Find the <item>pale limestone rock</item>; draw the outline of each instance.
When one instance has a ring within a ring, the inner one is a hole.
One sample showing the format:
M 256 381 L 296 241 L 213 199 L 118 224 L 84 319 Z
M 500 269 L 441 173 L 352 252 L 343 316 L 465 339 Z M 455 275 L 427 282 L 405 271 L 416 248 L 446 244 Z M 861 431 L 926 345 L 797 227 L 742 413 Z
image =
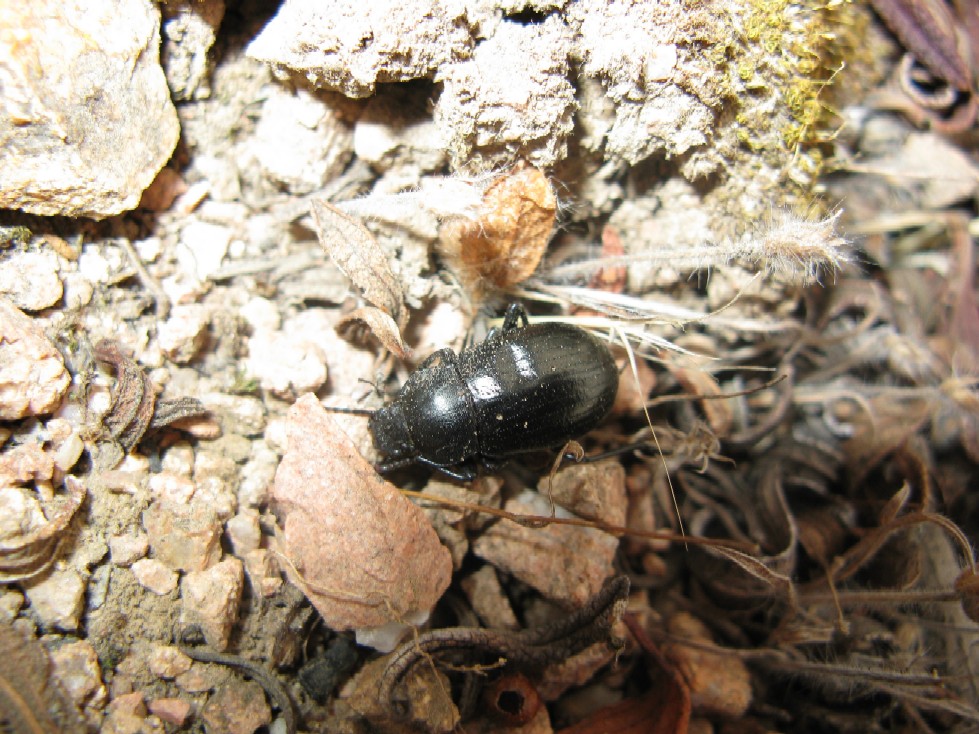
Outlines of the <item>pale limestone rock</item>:
M 183 270 L 192 274 L 199 281 L 204 281 L 220 269 L 234 235 L 232 228 L 223 224 L 192 219 L 182 228 L 176 251 L 177 258 Z
M 39 311 L 54 306 L 61 300 L 63 293 L 63 286 L 58 274 L 58 257 L 52 250 L 42 250 L 33 252 L 19 251 L 12 252 L 0 259 L 0 294 L 8 297 L 17 307 L 27 311 Z
M 569 80 L 570 68 L 568 60 L 572 39 L 567 27 L 557 16 L 550 16 L 541 24 L 526 25 L 504 21 L 492 36 L 477 46 L 471 59 L 442 66 L 436 78 L 445 85 L 435 108 L 435 119 L 454 165 L 484 171 L 523 157 L 538 168 L 549 166 L 567 156 L 567 139 L 574 127 L 575 93 Z
M 109 0 L 93 5 L 82 0 L 35 0 L 28 3 L 0 4 L 0 84 L 4 91 L 0 105 L 0 206 L 42 215 L 108 217 L 136 207 L 143 192 L 172 153 L 179 135 L 178 121 L 158 59 L 160 11 L 150 0 Z
M 259 515 L 256 509 L 244 509 L 227 521 L 225 526 L 234 554 L 239 557 L 245 558 L 247 553 L 259 548 L 262 534 L 259 524 Z
M 457 0 L 409 0 L 397 3 L 367 3 L 356 0 L 287 0 L 274 18 L 248 48 L 249 56 L 269 63 L 279 72 L 294 71 L 304 76 L 314 85 L 339 91 L 350 97 L 370 97 L 377 83 L 401 82 L 430 76 L 442 63 L 469 55 L 473 42 L 467 19 L 465 3 Z
M 96 651 L 86 639 L 60 646 L 51 655 L 54 674 L 78 708 L 83 710 L 90 707 L 94 709 L 101 708 L 106 702 L 107 692 L 101 678 L 101 672 Z
M 47 338 L 40 327 L 5 298 L 0 297 L 0 420 L 15 420 L 27 416 L 51 413 L 57 408 L 71 381 L 60 354 Z
M 280 332 L 256 333 L 249 341 L 249 354 L 245 367 L 248 375 L 258 380 L 262 387 L 281 397 L 288 397 L 318 390 L 327 380 L 326 356 L 315 342 L 313 335 L 291 334 Z
M 321 99 L 302 89 L 290 93 L 278 86 L 269 88 L 253 139 L 253 152 L 260 166 L 272 180 L 285 186 L 293 194 L 307 194 L 319 189 L 342 172 L 351 157 L 351 133 L 334 108 Z
M 209 318 L 206 308 L 200 304 L 183 304 L 174 307 L 168 319 L 158 326 L 158 343 L 162 351 L 172 360 L 179 364 L 186 364 L 192 360 L 206 339 Z
M 169 0 L 162 5 L 163 18 L 162 31 L 164 40 L 161 51 L 161 61 L 173 98 L 179 100 L 184 100 L 207 97 L 210 93 L 208 82 L 208 53 L 214 42 L 225 11 L 225 0 Z

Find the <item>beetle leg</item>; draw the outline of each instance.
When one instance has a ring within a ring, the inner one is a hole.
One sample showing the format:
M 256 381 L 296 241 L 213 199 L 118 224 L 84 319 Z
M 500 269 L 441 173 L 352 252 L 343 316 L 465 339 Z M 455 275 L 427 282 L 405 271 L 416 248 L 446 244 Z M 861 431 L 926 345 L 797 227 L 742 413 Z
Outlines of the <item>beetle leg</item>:
M 408 457 L 410 458 L 401 459 L 394 461 L 375 464 L 375 470 L 380 474 L 385 474 L 409 466 L 415 462 L 416 458 Z
M 444 365 L 455 366 L 457 362 L 457 354 L 450 349 L 444 347 L 430 355 L 419 365 L 418 370 L 425 369 L 432 366 L 437 361 L 441 361 Z
M 426 465 L 446 475 L 459 481 L 466 482 L 472 481 L 476 478 L 477 474 L 476 470 L 471 466 L 467 464 L 462 464 L 456 465 L 456 468 L 436 464 L 421 457 L 416 457 L 415 462 Z
M 522 327 L 529 326 L 529 320 L 525 309 L 520 303 L 511 303 L 508 307 L 503 322 L 502 331 L 508 331 L 517 328 L 517 321 L 521 322 Z

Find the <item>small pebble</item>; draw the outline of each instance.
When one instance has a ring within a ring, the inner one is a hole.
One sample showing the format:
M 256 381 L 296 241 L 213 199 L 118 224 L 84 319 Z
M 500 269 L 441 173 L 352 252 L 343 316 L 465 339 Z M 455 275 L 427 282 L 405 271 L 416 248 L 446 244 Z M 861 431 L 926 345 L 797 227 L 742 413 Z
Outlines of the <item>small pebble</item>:
M 143 587 L 156 594 L 162 596 L 170 593 L 177 587 L 178 579 L 178 574 L 157 559 L 144 559 L 133 562 L 131 569 L 136 579 Z
M 67 632 L 74 632 L 78 630 L 83 609 L 86 581 L 72 568 L 55 568 L 50 572 L 43 575 L 38 579 L 23 583 L 23 587 L 30 602 L 32 611 L 36 614 L 45 629 L 54 629 Z
M 188 573 L 181 582 L 181 603 L 180 623 L 183 628 L 194 625 L 199 625 L 208 644 L 218 650 L 226 650 L 229 644 L 231 631 L 237 618 L 244 580 L 243 562 L 236 558 L 229 558 L 206 570 Z
M 170 645 L 155 645 L 148 658 L 148 666 L 150 671 L 159 678 L 168 679 L 173 679 L 189 670 L 192 664 L 191 658 L 184 654 L 178 647 Z
M 7 296 L 18 308 L 33 312 L 54 306 L 61 300 L 63 293 L 63 286 L 58 274 L 58 256 L 51 250 L 31 251 L 15 251 L 5 256 L 3 265 L 0 269 L 0 294 Z
M 157 716 L 166 723 L 181 727 L 187 722 L 191 712 L 191 704 L 183 699 L 173 698 L 152 699 L 148 704 L 148 708 L 151 713 Z

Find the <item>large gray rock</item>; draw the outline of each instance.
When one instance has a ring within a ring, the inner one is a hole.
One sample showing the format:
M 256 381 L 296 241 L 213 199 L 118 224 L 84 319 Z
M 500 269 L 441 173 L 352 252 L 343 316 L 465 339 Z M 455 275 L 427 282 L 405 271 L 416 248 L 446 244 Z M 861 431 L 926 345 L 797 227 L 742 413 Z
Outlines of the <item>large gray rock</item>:
M 108 217 L 136 207 L 142 193 L 170 157 L 179 136 L 179 124 L 159 62 L 160 12 L 150 0 L 103 0 L 93 4 L 78 0 L 33 0 L 29 2 L 0 4 L 0 161 L 0 206 L 45 215 Z

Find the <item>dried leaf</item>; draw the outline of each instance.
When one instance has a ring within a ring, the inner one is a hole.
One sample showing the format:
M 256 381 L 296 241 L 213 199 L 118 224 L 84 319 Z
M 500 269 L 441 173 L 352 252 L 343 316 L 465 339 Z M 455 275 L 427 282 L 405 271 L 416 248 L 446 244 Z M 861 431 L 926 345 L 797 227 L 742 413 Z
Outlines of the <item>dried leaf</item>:
M 936 77 L 945 81 L 960 91 L 970 91 L 972 81 L 967 53 L 957 31 L 958 24 L 947 3 L 942 0 L 928 2 L 921 0 L 872 0 L 873 7 L 909 52 Z
M 0 730 L 6 734 L 39 734 L 43 732 L 84 733 L 86 729 L 77 710 L 65 693 L 50 675 L 50 661 L 43 646 L 34 639 L 27 639 L 9 624 L 0 624 L 0 657 L 4 662 L 0 669 Z
M 405 344 L 397 325 L 393 318 L 380 309 L 372 307 L 364 307 L 351 312 L 340 319 L 337 325 L 338 331 L 353 322 L 360 322 L 365 324 L 386 349 L 393 353 L 403 360 L 410 360 L 414 357 L 412 349 Z
M 391 268 L 386 255 L 371 232 L 360 222 L 323 200 L 312 200 L 311 210 L 320 241 L 338 267 L 362 293 L 366 300 L 389 315 L 400 325 L 405 315 L 403 290 Z
M 294 567 L 288 569 L 291 580 L 304 592 L 332 630 L 374 628 L 393 622 L 416 622 L 423 619 L 448 586 L 452 570 L 450 554 L 441 544 L 422 510 L 403 497 L 394 486 L 379 477 L 312 394 L 301 397 L 288 413 L 289 448 L 277 470 L 272 495 L 281 522 L 286 556 Z
M 871 415 L 860 413 L 853 421 L 853 436 L 843 445 L 852 474 L 851 481 L 854 485 L 859 485 L 863 479 L 881 460 L 918 431 L 931 415 L 933 407 L 927 398 L 897 400 L 885 394 L 867 398 Z
M 555 221 L 557 204 L 550 182 L 540 170 L 522 164 L 506 172 L 492 182 L 484 194 L 482 210 L 478 219 L 449 222 L 442 230 L 443 252 L 464 280 L 478 288 L 484 280 L 499 288 L 504 288 L 522 282 L 535 271 L 547 247 Z

